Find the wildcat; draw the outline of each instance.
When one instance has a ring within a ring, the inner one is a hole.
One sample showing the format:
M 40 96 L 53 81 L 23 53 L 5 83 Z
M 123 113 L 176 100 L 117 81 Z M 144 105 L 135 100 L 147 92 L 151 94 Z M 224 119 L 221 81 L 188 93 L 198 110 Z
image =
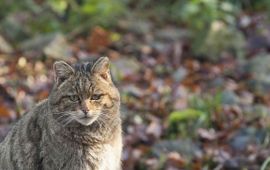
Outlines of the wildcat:
M 74 68 L 62 61 L 55 62 L 53 67 L 55 75 L 55 84 L 48 98 L 38 104 L 30 111 L 22 116 L 22 117 L 13 127 L 5 139 L 0 145 L 0 169 L 3 170 L 121 170 L 121 162 L 120 162 L 122 147 L 121 122 L 119 110 L 120 104 L 120 95 L 111 78 L 109 68 L 109 59 L 106 57 L 100 57 L 96 62 L 78 65 Z

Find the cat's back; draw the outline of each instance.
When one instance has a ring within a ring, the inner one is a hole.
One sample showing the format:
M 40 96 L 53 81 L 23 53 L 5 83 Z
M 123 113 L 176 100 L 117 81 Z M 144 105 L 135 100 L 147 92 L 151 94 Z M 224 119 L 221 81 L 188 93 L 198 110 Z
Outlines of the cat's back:
M 38 156 L 39 148 L 38 149 L 41 138 L 42 130 L 42 122 L 43 116 L 46 111 L 46 105 L 47 101 L 45 100 L 38 104 L 30 111 L 24 114 L 19 121 L 15 123 L 13 127 L 4 140 L 0 145 L 0 169 L 6 169 L 10 170 L 17 169 L 24 167 L 28 169 L 29 168 L 36 168 L 39 160 Z

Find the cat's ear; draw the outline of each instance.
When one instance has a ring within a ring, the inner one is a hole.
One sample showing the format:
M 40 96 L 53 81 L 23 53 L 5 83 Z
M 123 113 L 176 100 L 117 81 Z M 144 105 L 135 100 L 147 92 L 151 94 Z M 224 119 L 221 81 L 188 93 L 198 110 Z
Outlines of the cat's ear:
M 111 78 L 109 64 L 110 64 L 109 61 L 108 57 L 100 57 L 94 64 L 91 71 L 94 74 L 96 74 L 102 78 L 107 81 L 111 81 Z
M 68 78 L 74 73 L 74 70 L 70 65 L 63 61 L 56 61 L 53 66 L 53 68 L 55 76 L 55 82 L 57 83 L 57 87 L 58 86 Z

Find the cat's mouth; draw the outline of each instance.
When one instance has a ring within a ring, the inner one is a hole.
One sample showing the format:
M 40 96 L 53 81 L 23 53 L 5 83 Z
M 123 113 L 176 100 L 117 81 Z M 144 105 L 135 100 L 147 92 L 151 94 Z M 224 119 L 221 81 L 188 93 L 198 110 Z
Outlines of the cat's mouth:
M 94 118 L 91 116 L 83 116 L 83 117 L 79 119 L 83 120 L 87 120 L 85 121 L 90 120 Z
M 83 119 L 92 118 L 94 116 L 85 115 L 80 118 Z

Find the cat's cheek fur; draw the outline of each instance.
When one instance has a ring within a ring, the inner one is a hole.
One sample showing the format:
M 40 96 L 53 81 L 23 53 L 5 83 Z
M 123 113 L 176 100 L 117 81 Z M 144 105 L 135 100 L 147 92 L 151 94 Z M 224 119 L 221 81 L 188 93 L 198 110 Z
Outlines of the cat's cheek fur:
M 105 96 L 104 97 L 102 105 L 103 103 L 103 105 L 106 109 L 111 108 L 113 107 L 113 103 L 109 96 L 107 95 Z

